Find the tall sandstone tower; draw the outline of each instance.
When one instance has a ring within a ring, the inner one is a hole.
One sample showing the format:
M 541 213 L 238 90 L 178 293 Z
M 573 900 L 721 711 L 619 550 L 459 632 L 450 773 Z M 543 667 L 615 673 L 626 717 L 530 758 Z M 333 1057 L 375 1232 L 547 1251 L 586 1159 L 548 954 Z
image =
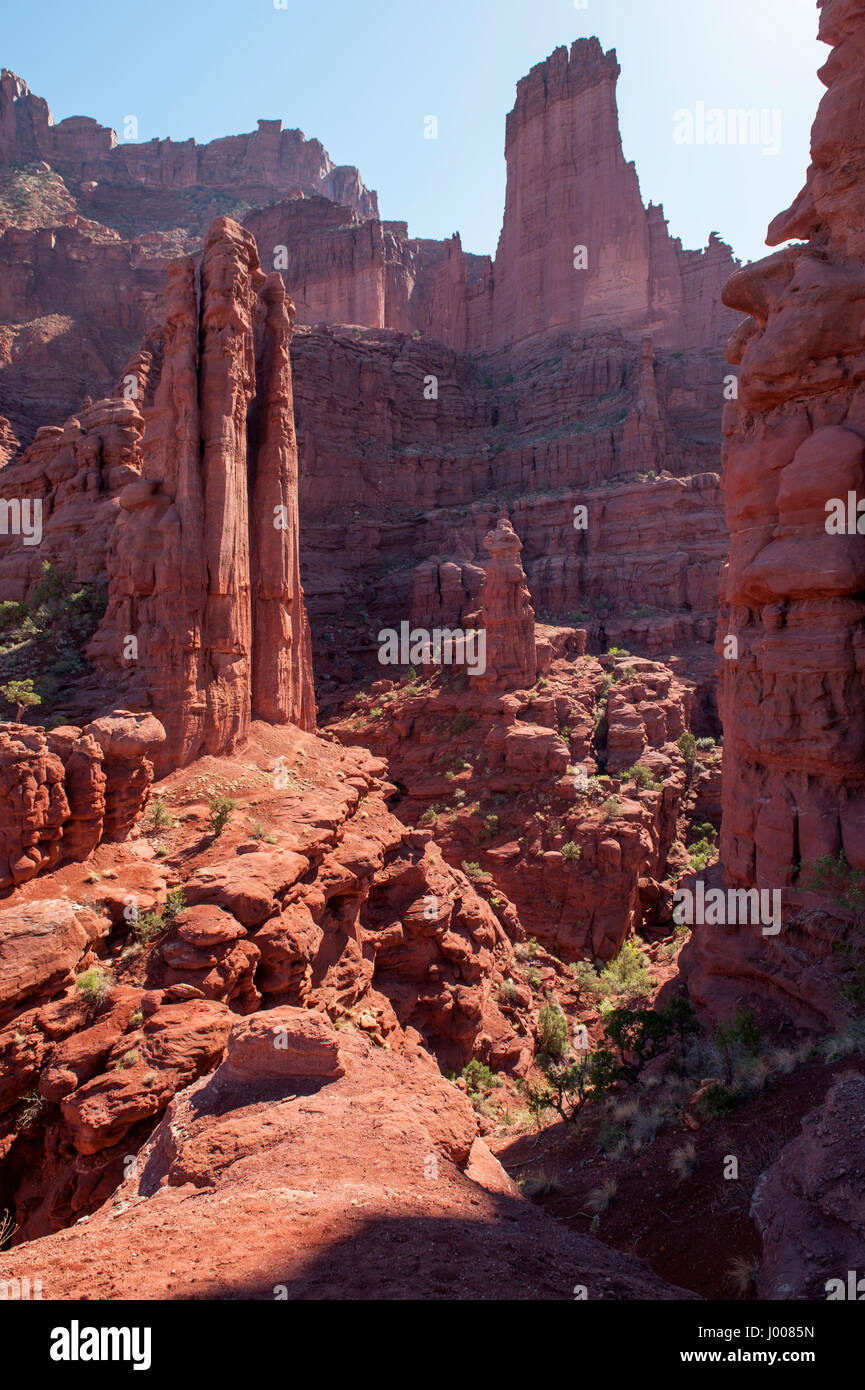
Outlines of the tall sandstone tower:
M 262 274 L 253 236 L 229 218 L 219 218 L 210 229 L 199 271 L 191 258 L 176 263 L 170 274 L 164 328 L 139 359 L 139 393 L 144 402 L 140 478 L 120 491 L 118 516 L 109 547 L 109 606 L 87 654 L 113 675 L 127 700 L 153 710 L 168 732 L 160 771 L 203 755 L 228 753 L 244 741 L 252 718 L 313 728 L 315 716 L 309 634 L 299 576 L 297 474 L 289 350 L 292 328 L 291 306 L 279 276 Z

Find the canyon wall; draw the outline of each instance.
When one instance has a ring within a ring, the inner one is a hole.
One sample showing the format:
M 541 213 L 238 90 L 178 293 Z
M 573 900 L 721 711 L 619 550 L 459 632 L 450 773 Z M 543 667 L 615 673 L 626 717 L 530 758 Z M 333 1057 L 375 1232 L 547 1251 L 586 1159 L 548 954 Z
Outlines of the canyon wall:
M 831 499 L 865 498 L 865 128 L 865 4 L 860 0 L 829 0 L 821 6 L 820 36 L 833 50 L 820 75 L 827 88 L 812 130 L 812 161 L 804 191 L 769 229 L 768 244 L 796 243 L 736 272 L 724 292 L 727 304 L 749 315 L 732 342 L 729 358 L 739 366 L 739 402 L 727 406 L 724 486 L 732 549 L 721 576 L 721 712 L 725 729 L 722 858 L 731 882 L 777 888 L 791 883 L 799 865 L 842 852 L 851 866 L 865 870 L 865 548 L 860 527 L 835 535 L 828 529 Z
M 857 876 L 865 867 L 865 545 L 857 520 L 857 501 L 865 496 L 865 219 L 865 3 L 861 0 L 823 0 L 819 33 L 833 51 L 819 74 L 827 89 L 812 127 L 812 157 L 805 188 L 769 228 L 768 245 L 792 244 L 736 272 L 724 290 L 727 304 L 748 315 L 729 343 L 729 359 L 739 370 L 739 398 L 726 407 L 723 482 L 731 549 L 721 572 L 717 644 L 720 668 L 719 706 L 724 733 L 720 857 L 730 890 L 760 888 L 765 894 L 759 922 L 750 910 L 728 909 L 726 925 L 697 925 L 679 960 L 693 1002 L 719 1018 L 751 1006 L 766 1026 L 824 1031 L 848 1026 L 851 1006 L 861 1005 L 861 961 L 854 927 L 862 909 Z
M 193 140 L 155 139 L 140 143 L 119 143 L 115 132 L 86 116 L 73 116 L 55 124 L 45 100 L 33 94 L 24 80 L 4 68 L 0 74 L 0 163 L 21 165 L 34 161 L 45 161 L 72 183 L 86 186 L 80 190 L 89 203 L 88 214 L 111 226 L 113 215 L 125 219 L 149 215 L 153 221 L 175 206 L 164 194 L 190 189 L 209 189 L 251 202 L 261 202 L 273 193 L 288 193 L 294 189 L 307 194 L 321 194 L 354 208 L 360 216 L 377 216 L 377 195 L 365 188 L 356 168 L 334 165 L 318 140 L 307 140 L 299 130 L 283 130 L 281 120 L 259 120 L 257 131 L 198 144 Z

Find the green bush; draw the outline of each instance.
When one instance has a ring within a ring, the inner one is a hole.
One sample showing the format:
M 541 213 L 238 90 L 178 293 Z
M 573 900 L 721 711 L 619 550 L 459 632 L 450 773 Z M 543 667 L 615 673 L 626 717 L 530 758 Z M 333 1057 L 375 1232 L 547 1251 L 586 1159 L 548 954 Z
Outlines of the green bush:
M 107 999 L 111 991 L 111 984 L 110 979 L 106 971 L 99 967 L 94 967 L 77 975 L 75 983 L 78 990 L 88 1004 L 99 1005 Z
M 477 1059 L 471 1059 L 463 1069 L 461 1074 L 466 1083 L 467 1090 L 470 1095 L 486 1094 L 501 1084 L 499 1078 L 488 1067 Z
M 156 799 L 152 805 L 149 819 L 150 827 L 155 830 L 160 830 L 173 828 L 175 823 L 165 803 L 160 799 Z
M 581 848 L 574 841 L 570 841 L 563 845 L 561 851 L 562 855 L 565 860 L 574 862 L 580 859 L 581 855 Z
M 555 1002 L 547 1002 L 540 1009 L 538 1020 L 538 1042 L 540 1051 L 552 1058 L 560 1058 L 568 1047 L 568 1030 L 567 1021 L 560 1007 Z
M 650 769 L 641 764 L 636 764 L 628 772 L 627 777 L 634 782 L 636 786 L 644 788 L 656 789 L 662 784 L 656 780 L 655 776 Z
M 679 737 L 678 741 L 678 746 L 688 767 L 693 767 L 696 760 L 697 745 L 694 735 L 688 731 L 684 731 Z
M 233 813 L 236 808 L 236 802 L 232 799 L 223 795 L 212 794 L 207 797 L 207 802 L 209 809 L 208 823 L 215 838 L 220 836 L 230 821 Z

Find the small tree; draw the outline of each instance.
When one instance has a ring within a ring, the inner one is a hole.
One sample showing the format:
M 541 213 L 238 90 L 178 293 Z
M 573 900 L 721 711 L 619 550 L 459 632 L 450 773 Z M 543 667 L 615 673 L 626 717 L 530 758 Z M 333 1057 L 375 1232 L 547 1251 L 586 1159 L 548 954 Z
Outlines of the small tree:
M 13 680 L 0 687 L 0 692 L 6 702 L 16 706 L 16 722 L 21 722 L 22 713 L 24 709 L 41 705 L 42 701 L 41 696 L 34 690 L 32 678 L 24 680 Z
M 214 836 L 219 837 L 230 820 L 233 812 L 236 807 L 236 802 L 228 797 L 220 795 L 210 795 L 207 799 L 210 812 L 209 823 Z
M 693 768 L 696 760 L 697 747 L 696 740 L 693 734 L 686 730 L 679 737 L 678 742 L 678 746 L 684 758 L 686 764 L 689 768 Z

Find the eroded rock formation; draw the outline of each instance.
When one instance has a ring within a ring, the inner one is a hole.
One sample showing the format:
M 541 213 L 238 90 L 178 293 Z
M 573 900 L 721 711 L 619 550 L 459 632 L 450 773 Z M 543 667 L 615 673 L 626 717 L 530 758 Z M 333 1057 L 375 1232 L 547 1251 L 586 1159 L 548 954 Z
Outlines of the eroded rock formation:
M 485 635 L 486 648 L 485 673 L 477 679 L 480 688 L 526 689 L 534 684 L 537 674 L 535 639 L 535 616 L 520 557 L 521 543 L 508 517 L 504 514 L 485 538 L 484 545 L 490 557 L 484 576 L 480 625 Z
M 252 237 L 230 219 L 219 219 L 209 233 L 198 282 L 192 261 L 180 262 L 172 271 L 159 371 L 147 375 L 141 475 L 119 493 L 120 515 L 109 545 L 109 607 L 89 650 L 90 657 L 115 675 L 118 686 L 161 719 L 169 737 L 159 768 L 186 762 L 203 752 L 224 753 L 244 742 L 253 716 L 312 727 L 314 716 L 309 640 L 299 576 L 297 540 L 296 449 L 293 430 L 289 349 L 292 317 L 280 278 L 263 276 Z
M 796 243 L 734 273 L 725 290 L 725 302 L 749 315 L 730 342 L 729 359 L 739 367 L 739 398 L 726 407 L 723 482 L 731 541 L 720 583 L 720 712 L 724 724 L 722 858 L 729 884 L 780 892 L 785 905 L 785 930 L 775 938 L 753 923 L 699 928 L 681 960 L 694 998 L 717 1011 L 746 1000 L 813 1027 L 840 1019 L 845 1008 L 832 977 L 837 929 L 800 891 L 810 885 L 813 864 L 829 855 L 844 874 L 865 869 L 865 547 L 856 526 L 838 533 L 830 524 L 834 504 L 865 496 L 865 277 L 865 139 L 861 118 L 865 100 L 865 8 L 860 0 L 828 0 L 821 5 L 820 36 L 833 50 L 819 76 L 827 88 L 812 129 L 812 162 L 804 191 L 769 228 L 770 246 L 797 237 Z
M 85 860 L 102 840 L 124 840 L 146 806 L 153 777 L 152 755 L 157 757 L 165 740 L 165 731 L 153 715 L 115 711 L 82 729 L 63 725 L 48 732 L 39 727 L 9 724 L 0 727 L 0 783 L 3 793 L 3 814 L 0 829 L 0 891 L 17 886 L 63 862 Z
M 488 1298 L 491 1290 L 554 1299 L 571 1297 L 577 1273 L 593 1299 L 682 1298 L 689 1295 L 657 1278 L 641 1260 L 609 1250 L 598 1241 L 571 1233 L 522 1198 L 479 1136 L 473 1109 L 416 1044 L 401 1055 L 379 1049 L 366 1037 L 337 1032 L 322 1017 L 287 1007 L 234 1025 L 223 1064 L 176 1099 L 111 1203 L 85 1224 L 0 1256 L 3 1277 L 21 1277 L 39 1259 L 45 1298 L 78 1298 L 77 1267 L 81 1259 L 91 1260 L 88 1294 L 100 1300 L 126 1296 L 123 1252 L 136 1250 L 136 1292 L 143 1297 L 237 1297 L 270 1300 L 283 1296 L 326 1299 L 426 1297 Z M 167 1219 L 175 1232 L 170 1242 L 160 1236 Z
M 234 199 L 245 196 L 255 202 L 270 192 L 322 194 L 356 209 L 362 216 L 377 216 L 377 195 L 365 188 L 355 167 L 334 166 L 318 140 L 307 140 L 299 130 L 283 130 L 281 120 L 259 120 L 256 132 L 219 139 L 199 147 L 194 140 L 155 139 L 140 143 L 120 143 L 115 132 L 86 116 L 74 116 L 55 123 L 45 100 L 32 93 L 24 80 L 5 68 L 0 75 L 0 163 L 20 165 L 42 160 L 62 173 L 86 200 L 91 214 L 111 226 L 113 217 L 156 216 L 173 206 L 170 194 L 189 189 L 208 189 Z M 211 207 L 204 212 L 209 221 L 218 209 Z
M 733 636 L 738 654 L 721 662 L 721 707 L 725 730 L 723 859 L 732 882 L 777 887 L 790 883 L 799 865 L 843 851 L 852 867 L 865 869 L 865 688 L 865 547 L 860 534 L 828 534 L 828 502 L 865 494 L 865 355 L 863 351 L 865 234 L 865 140 L 861 119 L 865 93 L 865 7 L 857 0 L 830 0 L 821 9 L 820 36 L 833 50 L 820 75 L 827 88 L 812 130 L 812 161 L 805 190 L 769 230 L 770 245 L 796 236 L 798 243 L 736 273 L 724 292 L 727 303 L 751 315 L 736 335 L 729 355 L 739 366 L 739 403 L 728 407 L 724 483 L 732 552 L 722 572 L 719 647 Z

